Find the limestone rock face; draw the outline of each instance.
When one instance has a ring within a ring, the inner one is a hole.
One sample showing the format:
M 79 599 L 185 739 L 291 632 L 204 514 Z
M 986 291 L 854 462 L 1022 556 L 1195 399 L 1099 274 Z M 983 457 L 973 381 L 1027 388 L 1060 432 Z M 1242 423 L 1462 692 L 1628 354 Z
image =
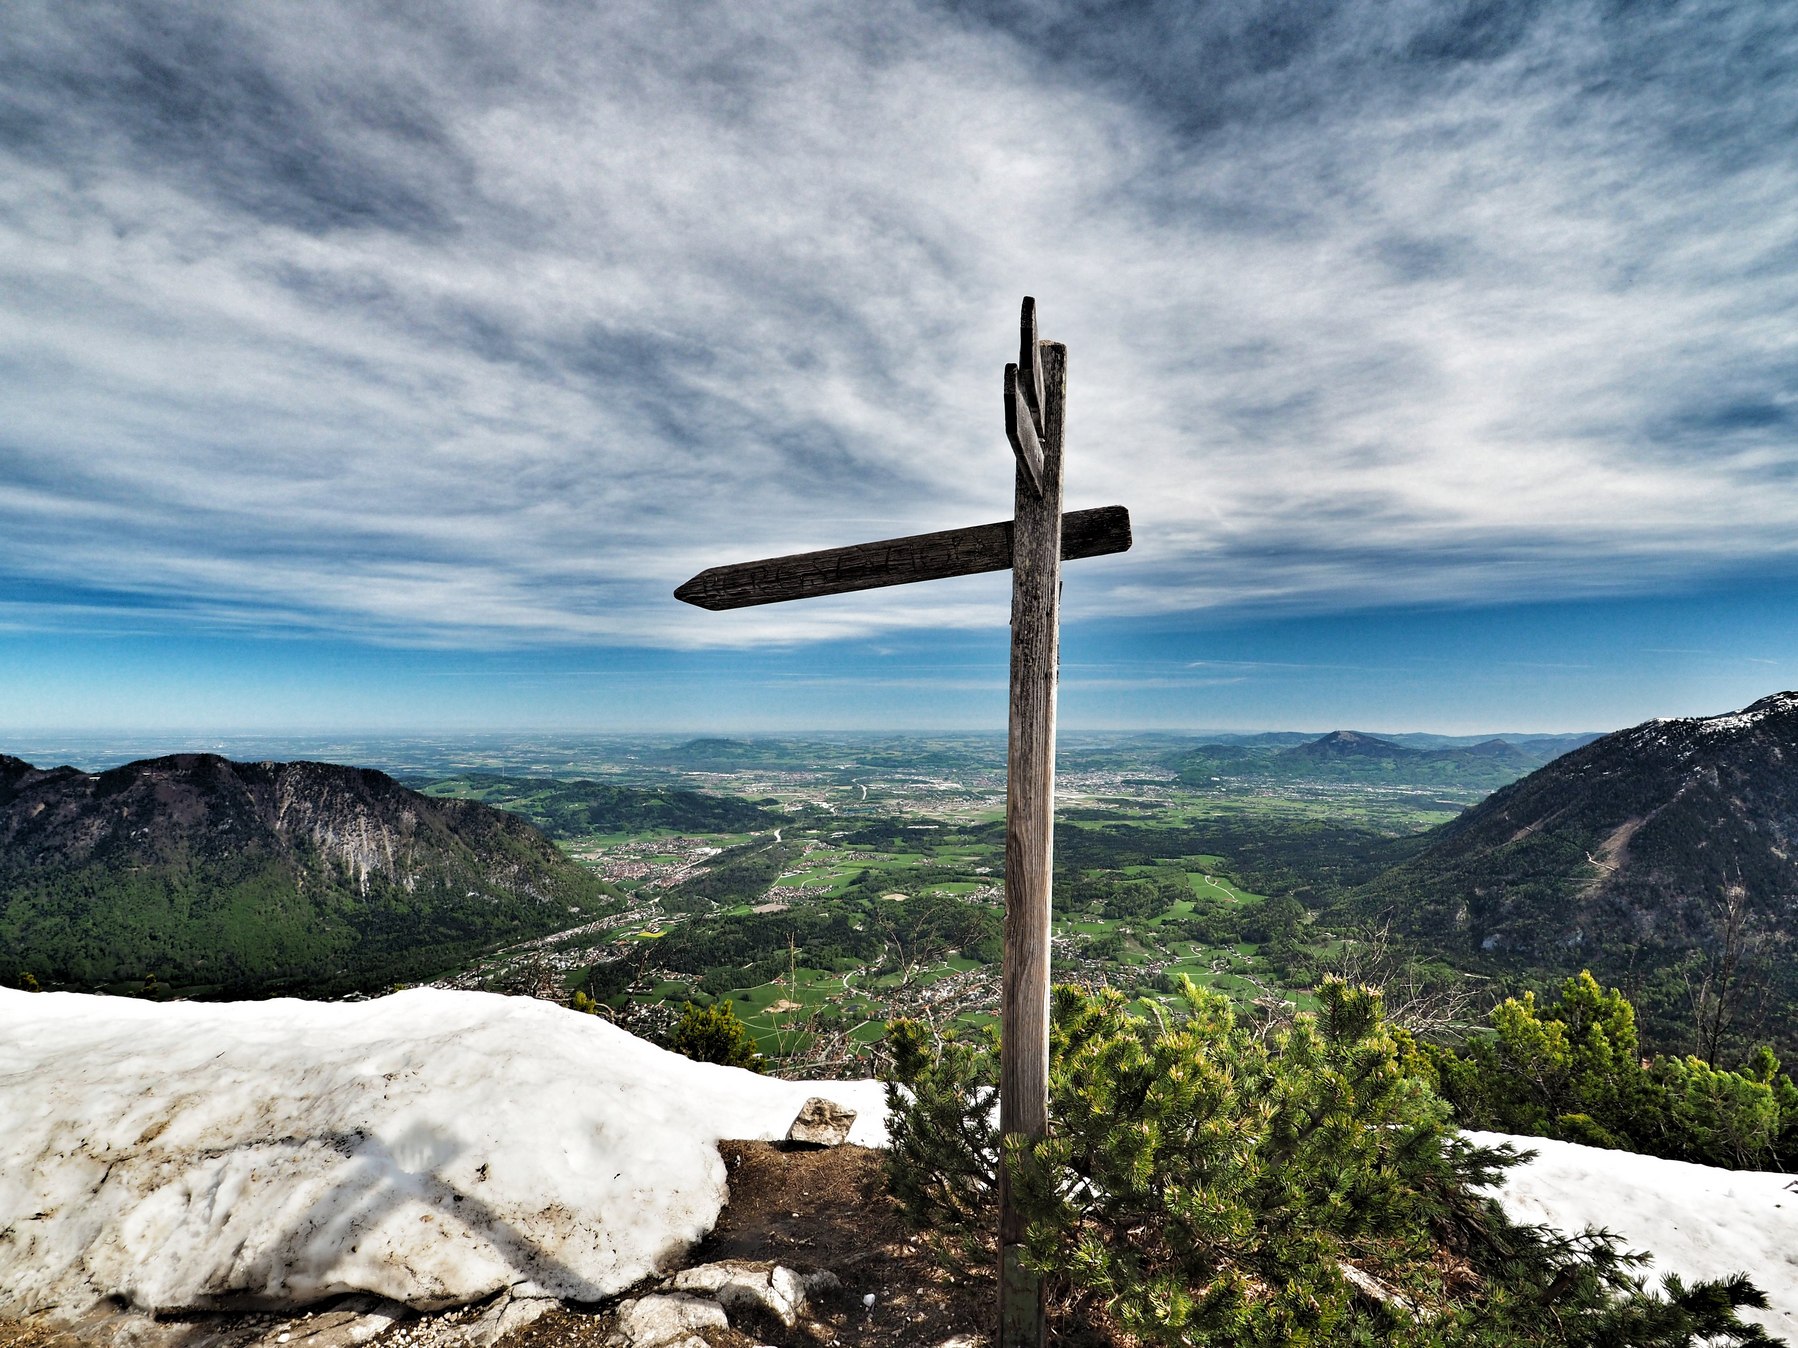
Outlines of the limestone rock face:
M 856 1112 L 823 1097 L 814 1097 L 807 1100 L 799 1112 L 787 1134 L 787 1141 L 822 1147 L 834 1147 L 845 1141 L 856 1117 Z
M 476 802 L 429 798 L 376 771 L 322 763 L 235 762 L 210 754 L 182 754 L 131 763 L 97 774 L 66 767 L 44 770 L 0 754 L 0 895 L 5 895 L 9 967 L 31 971 L 46 986 L 88 986 L 154 971 L 166 984 L 224 987 L 251 998 L 303 984 L 317 996 L 389 986 L 421 949 L 436 951 L 427 967 L 440 968 L 487 943 L 555 931 L 576 911 L 598 913 L 609 900 L 608 888 L 524 819 Z

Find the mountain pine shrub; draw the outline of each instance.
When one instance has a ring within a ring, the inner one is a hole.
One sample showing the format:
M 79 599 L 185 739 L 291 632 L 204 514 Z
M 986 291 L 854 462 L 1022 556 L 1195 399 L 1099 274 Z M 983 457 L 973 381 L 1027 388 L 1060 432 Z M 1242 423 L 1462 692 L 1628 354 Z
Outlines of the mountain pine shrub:
M 1745 1277 L 1689 1286 L 1671 1277 L 1653 1294 L 1636 1271 L 1643 1257 L 1622 1252 L 1607 1232 L 1568 1235 L 1516 1225 L 1481 1191 L 1521 1158 L 1512 1148 L 1478 1148 L 1457 1135 L 1414 1042 L 1383 1022 L 1379 993 L 1331 979 L 1321 988 L 1322 1011 L 1270 1029 L 1239 1024 L 1226 1000 L 1181 980 L 1181 1010 L 1141 1016 L 1116 991 L 1055 990 L 1050 1073 L 1052 1137 L 1010 1152 L 1018 1197 L 1028 1218 L 1027 1260 L 1047 1277 L 1058 1325 L 1122 1345 L 1676 1345 L 1767 1341 L 1735 1312 L 1765 1301 Z M 957 1274 L 991 1270 L 996 1216 L 995 1047 L 993 1040 L 933 1036 L 911 1021 L 889 1025 L 891 1142 L 886 1162 L 891 1189 L 932 1250 Z
M 762 1059 L 754 1040 L 728 1000 L 721 1000 L 706 1006 L 688 1002 L 670 1034 L 669 1048 L 698 1061 L 745 1068 L 758 1072 L 762 1070 Z
M 1770 1047 L 1762 1046 L 1738 1071 L 1717 1067 L 1696 1056 L 1642 1058 L 1633 1005 L 1617 989 L 1604 990 L 1588 971 L 1564 981 L 1557 999 L 1542 1006 L 1533 993 L 1505 1000 L 1490 1012 L 1491 1036 L 1472 1040 L 1460 1050 L 1434 1046 L 1427 1051 L 1440 1088 L 1465 1126 L 1540 1136 L 1731 1168 L 1788 1169 L 1798 1164 L 1798 1088 Z
M 577 989 L 572 993 L 569 1003 L 570 1009 L 584 1014 L 595 1015 L 601 1014 L 599 1002 L 582 990 Z

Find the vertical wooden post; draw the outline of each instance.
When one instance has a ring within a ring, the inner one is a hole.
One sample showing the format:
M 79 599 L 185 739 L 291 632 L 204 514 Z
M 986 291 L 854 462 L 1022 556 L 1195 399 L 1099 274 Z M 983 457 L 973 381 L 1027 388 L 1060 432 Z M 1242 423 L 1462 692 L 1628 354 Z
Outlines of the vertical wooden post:
M 1004 371 L 1005 427 L 1016 462 L 1014 521 L 709 568 L 676 589 L 675 597 L 708 609 L 728 609 L 1012 567 L 1013 588 L 1007 810 L 1000 1127 L 1002 1137 L 1034 1141 L 1048 1135 L 1048 1056 L 1054 797 L 1061 560 L 1125 551 L 1132 545 L 1127 511 L 1118 506 L 1062 516 L 1067 351 L 1063 345 L 1037 340 L 1035 300 L 1025 296 L 1020 313 L 1020 359 Z M 1015 1176 L 1001 1163 L 999 1178 L 999 1348 L 1039 1348 L 1046 1342 L 1042 1280 L 1022 1265 L 1025 1224 L 1015 1206 Z
M 1066 352 L 1059 343 L 1040 343 L 1042 384 L 1041 490 L 1020 461 L 1016 479 L 1007 809 L 1000 1119 L 1001 1134 L 1037 1139 L 1046 1136 L 1052 867 Z M 1024 1223 L 1013 1205 L 1009 1177 L 1000 1166 L 1000 1285 L 999 1348 L 1040 1348 L 1046 1337 L 1041 1279 L 1021 1264 Z

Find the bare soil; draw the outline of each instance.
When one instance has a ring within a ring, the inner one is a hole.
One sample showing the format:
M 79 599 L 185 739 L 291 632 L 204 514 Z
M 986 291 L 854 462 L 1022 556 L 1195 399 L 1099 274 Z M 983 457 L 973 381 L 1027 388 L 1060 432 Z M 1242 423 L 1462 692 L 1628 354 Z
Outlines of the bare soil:
M 929 1348 L 962 1333 L 990 1337 L 993 1295 L 989 1287 L 952 1284 L 910 1235 L 894 1200 L 886 1193 L 880 1151 L 854 1146 L 810 1150 L 766 1141 L 726 1141 L 718 1145 L 729 1169 L 730 1199 L 713 1232 L 686 1259 L 687 1266 L 731 1259 L 779 1262 L 802 1273 L 827 1270 L 840 1279 L 840 1290 L 814 1299 L 815 1325 L 791 1331 L 773 1322 L 733 1327 L 729 1333 L 707 1332 L 714 1348 L 839 1346 L 843 1348 Z M 599 1348 L 612 1324 L 611 1309 L 563 1306 L 503 1341 L 499 1348 Z

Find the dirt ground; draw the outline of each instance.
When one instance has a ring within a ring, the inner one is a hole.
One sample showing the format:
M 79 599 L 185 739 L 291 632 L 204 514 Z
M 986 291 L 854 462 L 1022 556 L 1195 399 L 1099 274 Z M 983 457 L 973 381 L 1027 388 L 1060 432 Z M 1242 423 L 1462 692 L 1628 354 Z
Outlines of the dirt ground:
M 730 1200 L 712 1234 L 688 1255 L 690 1266 L 724 1259 L 773 1260 L 803 1273 L 826 1269 L 840 1278 L 840 1291 L 815 1299 L 819 1332 L 788 1330 L 773 1322 L 708 1336 L 716 1348 L 778 1345 L 782 1348 L 833 1344 L 845 1348 L 929 1348 L 962 1333 L 990 1336 L 993 1295 L 990 1289 L 949 1284 L 926 1253 L 912 1241 L 894 1201 L 886 1194 L 879 1151 L 849 1145 L 823 1150 L 795 1149 L 764 1141 L 724 1141 L 718 1145 L 729 1169 Z M 598 1348 L 612 1324 L 609 1311 L 562 1307 L 503 1341 L 503 1348 Z

